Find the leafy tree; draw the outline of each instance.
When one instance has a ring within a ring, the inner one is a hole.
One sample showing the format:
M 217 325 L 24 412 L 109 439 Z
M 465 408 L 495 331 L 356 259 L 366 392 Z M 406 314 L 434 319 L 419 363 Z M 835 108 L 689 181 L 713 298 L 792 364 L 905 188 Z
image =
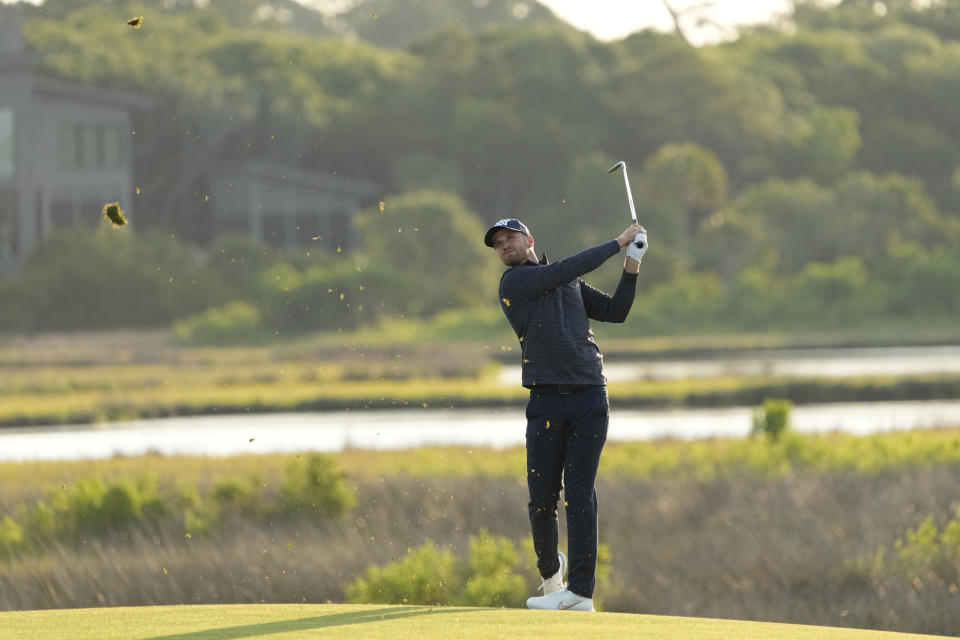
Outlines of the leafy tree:
M 677 221 L 677 242 L 680 250 L 686 250 L 689 246 L 693 235 L 704 219 L 724 204 L 727 192 L 727 175 L 723 166 L 714 154 L 694 143 L 664 145 L 647 159 L 643 167 L 642 182 L 644 194 L 661 207 L 671 212 Z
M 155 108 L 135 117 L 138 230 L 161 229 L 187 241 L 207 244 L 213 235 L 202 172 L 210 165 L 244 159 L 270 161 L 370 180 L 395 197 L 358 215 L 359 249 L 352 257 L 281 254 L 231 240 L 208 248 L 208 268 L 195 279 L 193 250 L 173 241 L 161 251 L 158 238 L 56 241 L 59 254 L 47 253 L 0 287 L 0 293 L 22 303 L 3 310 L 3 327 L 102 326 L 102 320 L 148 324 L 213 306 L 212 325 L 249 326 L 252 307 L 266 330 L 293 333 L 322 327 L 346 329 L 398 317 L 478 305 L 492 295 L 499 266 L 478 238 L 491 219 L 518 215 L 536 229 L 538 247 L 554 257 L 612 237 L 627 221 L 620 181 L 602 174 L 616 159 L 631 162 L 638 211 L 654 246 L 644 261 L 643 277 L 666 284 L 660 323 L 723 306 L 727 318 L 755 328 L 762 322 L 813 321 L 792 310 L 788 293 L 816 299 L 832 322 L 852 322 L 857 313 L 879 313 L 857 291 L 846 308 L 837 309 L 831 291 L 856 284 L 895 314 L 948 313 L 960 234 L 957 143 L 960 129 L 954 106 L 960 99 L 960 3 L 856 0 L 795 3 L 791 31 L 774 24 L 748 30 L 734 42 L 693 48 L 677 35 L 646 31 L 606 44 L 565 24 L 534 2 L 522 18 L 511 0 L 355 2 L 333 20 L 290 0 L 266 4 L 250 0 L 76 0 L 47 0 L 42 7 L 27 8 L 26 37 L 52 75 L 100 86 L 132 90 L 153 97 Z M 62 314 L 45 290 L 72 294 L 54 281 L 62 276 L 108 314 L 72 309 Z M 235 299 L 246 303 L 238 325 L 222 305 Z M 120 310 L 111 295 L 127 296 L 136 312 Z M 130 29 L 125 19 L 146 14 L 144 29 Z M 136 265 L 130 245 L 155 265 Z M 99 271 L 124 274 L 111 281 Z M 359 33 L 360 40 L 329 36 Z M 159 264 L 163 279 L 147 272 Z
M 574 157 L 567 175 L 561 201 L 551 213 L 547 231 L 538 233 L 538 246 L 543 235 L 543 246 L 560 257 L 610 239 L 627 225 L 629 219 L 628 206 L 621 176 L 607 176 L 606 171 L 617 161 L 600 150 L 593 150 Z
M 485 2 L 474 2 L 470 0 L 446 0 L 442 2 L 410 2 L 406 0 L 355 0 L 351 8 L 336 17 L 341 26 L 357 34 L 361 38 L 385 48 L 404 48 L 418 38 L 449 25 L 467 25 L 472 29 L 481 29 L 493 26 L 518 25 L 530 26 L 542 22 L 552 22 L 557 20 L 550 10 L 538 3 L 516 3 L 509 0 L 489 0 Z
M 787 129 L 777 156 L 778 174 L 783 177 L 792 178 L 808 177 L 823 183 L 829 183 L 853 168 L 854 162 L 861 145 L 858 114 L 853 110 L 843 107 L 814 107 L 806 116 L 794 115 L 787 119 Z
M 611 73 L 604 92 L 611 117 L 610 124 L 618 134 L 618 146 L 646 156 L 667 143 L 691 141 L 713 151 L 734 175 L 738 175 L 747 158 L 768 146 L 778 135 L 783 108 L 782 97 L 774 85 L 746 68 L 735 66 L 719 52 L 677 47 L 674 39 L 651 39 L 655 47 L 642 52 L 636 59 L 623 60 L 615 73 Z M 621 46 L 630 51 L 636 48 L 631 38 Z M 641 38 L 639 42 L 648 43 L 650 38 Z
M 836 215 L 836 205 L 831 191 L 808 180 L 785 181 L 781 180 L 772 180 L 746 189 L 728 206 L 733 216 L 740 224 L 755 225 L 767 231 L 766 237 L 759 240 L 768 242 L 779 258 L 775 263 L 766 266 L 775 267 L 781 273 L 794 273 L 809 261 L 832 261 L 839 253 L 839 221 Z M 764 256 L 764 246 L 752 248 L 749 255 Z
M 790 284 L 787 311 L 792 322 L 799 321 L 826 328 L 839 329 L 851 321 L 868 317 L 882 310 L 885 304 L 886 291 L 883 284 L 871 279 L 862 259 L 858 257 L 848 256 L 831 263 L 809 263 L 792 280 Z
M 891 241 L 915 241 L 925 248 L 945 247 L 957 248 L 960 241 L 960 220 L 943 216 L 932 199 L 926 193 L 921 181 L 894 174 L 879 177 L 860 171 L 847 177 L 837 184 L 837 215 L 841 242 L 837 255 L 858 255 L 875 262 L 888 254 Z
M 861 155 L 864 166 L 875 173 L 886 173 L 895 172 L 941 182 L 948 180 L 958 154 L 956 143 L 943 131 L 926 122 L 913 121 L 907 122 L 895 116 L 878 119 L 868 124 L 864 137 L 864 148 Z
M 465 307 L 481 304 L 495 296 L 497 276 L 497 259 L 493 252 L 483 245 L 482 239 L 487 227 L 470 211 L 459 197 L 442 192 L 420 191 L 385 198 L 382 212 L 376 207 L 359 212 L 356 221 L 367 265 L 384 267 L 393 271 L 407 282 L 405 308 L 413 315 L 430 315 L 445 309 Z
M 734 209 L 721 209 L 712 215 L 701 224 L 694 241 L 695 269 L 705 271 L 711 271 L 719 275 L 725 284 L 732 284 L 743 270 L 752 266 L 770 268 L 777 264 L 777 247 L 770 238 L 766 226 L 753 223 Z

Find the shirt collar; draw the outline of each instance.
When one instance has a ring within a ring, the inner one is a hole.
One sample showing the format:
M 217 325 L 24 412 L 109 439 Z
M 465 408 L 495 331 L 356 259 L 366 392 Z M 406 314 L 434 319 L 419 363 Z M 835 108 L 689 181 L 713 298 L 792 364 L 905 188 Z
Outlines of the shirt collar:
M 540 257 L 538 262 L 528 258 L 524 264 L 532 266 L 539 266 L 548 264 L 548 262 L 545 253 L 542 253 Z

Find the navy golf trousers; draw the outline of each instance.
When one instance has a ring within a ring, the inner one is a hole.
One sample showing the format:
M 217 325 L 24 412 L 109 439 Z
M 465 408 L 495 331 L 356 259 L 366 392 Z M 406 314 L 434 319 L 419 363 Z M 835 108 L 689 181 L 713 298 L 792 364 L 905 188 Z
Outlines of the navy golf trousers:
M 600 457 L 606 438 L 609 419 L 608 395 L 605 386 L 565 387 L 550 386 L 532 389 L 526 412 L 527 477 L 530 500 L 528 507 L 534 546 L 537 556 L 539 573 L 547 579 L 559 570 L 558 549 L 559 536 L 558 505 L 562 488 L 565 498 L 569 567 L 568 588 L 577 595 L 592 598 L 595 585 L 598 537 L 598 503 L 594 485 Z

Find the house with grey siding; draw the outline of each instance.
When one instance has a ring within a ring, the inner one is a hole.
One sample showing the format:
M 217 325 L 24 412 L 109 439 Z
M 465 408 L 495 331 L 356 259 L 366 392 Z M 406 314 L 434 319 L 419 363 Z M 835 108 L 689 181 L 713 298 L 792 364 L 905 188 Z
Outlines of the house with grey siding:
M 102 222 L 104 203 L 119 201 L 129 214 L 134 210 L 132 163 L 132 111 L 151 107 L 149 98 L 125 92 L 98 88 L 44 76 L 37 71 L 39 56 L 27 52 L 14 9 L 6 8 L 0 11 L 0 273 L 12 273 L 54 229 L 91 227 Z
M 245 234 L 260 242 L 279 247 L 310 246 L 321 249 L 349 251 L 355 243 L 352 221 L 353 214 L 373 201 L 379 190 L 373 183 L 299 169 L 275 163 L 250 160 L 217 167 L 210 174 L 211 207 L 216 235 Z
M 155 157 L 138 156 L 143 164 L 174 163 L 166 173 L 181 176 L 182 182 L 161 195 L 137 196 L 134 151 L 137 140 L 134 121 L 149 122 L 164 115 L 151 112 L 155 103 L 146 96 L 47 77 L 39 69 L 40 55 L 27 51 L 16 7 L 0 5 L 0 274 L 15 272 L 55 229 L 90 228 L 103 223 L 103 205 L 118 201 L 132 222 L 137 221 L 138 205 L 143 227 L 165 226 L 169 232 L 205 244 L 227 234 L 246 234 L 253 240 L 277 247 L 308 246 L 347 251 L 354 245 L 352 217 L 358 209 L 377 203 L 378 187 L 372 183 L 251 158 L 241 159 L 216 149 L 204 162 L 181 163 L 178 153 L 155 152 Z M 181 229 L 168 213 L 173 210 L 186 212 L 190 227 Z

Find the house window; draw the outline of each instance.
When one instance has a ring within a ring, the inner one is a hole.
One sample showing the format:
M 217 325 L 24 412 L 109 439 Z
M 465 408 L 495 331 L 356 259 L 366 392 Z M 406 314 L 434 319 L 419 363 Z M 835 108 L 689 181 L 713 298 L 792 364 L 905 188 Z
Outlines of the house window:
M 58 155 L 60 167 L 66 169 L 110 169 L 122 167 L 124 154 L 122 129 L 120 125 L 103 122 L 90 122 L 62 121 L 58 129 Z
M 0 109 L 0 180 L 12 179 L 14 170 L 14 129 L 13 110 L 9 108 L 4 109 Z
M 12 188 L 0 189 L 0 264 L 12 259 L 18 254 L 18 220 L 16 208 L 16 194 Z

